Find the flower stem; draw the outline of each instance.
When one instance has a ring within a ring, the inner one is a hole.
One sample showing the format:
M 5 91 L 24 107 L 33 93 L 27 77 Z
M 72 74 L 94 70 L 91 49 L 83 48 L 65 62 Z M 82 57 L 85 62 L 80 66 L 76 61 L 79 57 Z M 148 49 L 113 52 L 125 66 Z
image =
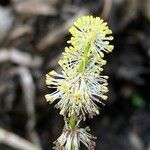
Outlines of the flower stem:
M 84 49 L 84 53 L 81 63 L 79 67 L 79 72 L 84 72 L 89 61 L 90 51 L 90 46 L 91 45 L 87 44 Z
M 73 114 L 70 118 L 69 123 L 71 128 L 74 129 L 76 125 L 76 119 L 74 115 Z M 72 142 L 71 147 L 71 149 L 69 150 L 74 150 L 74 146 Z
M 87 44 L 84 49 L 84 54 L 82 60 L 82 61 L 79 67 L 79 72 L 84 72 L 89 61 L 90 50 L 90 46 L 91 45 Z M 77 122 L 75 117 L 73 114 L 70 118 L 69 123 L 71 128 L 74 129 L 75 125 L 76 127 L 76 122 Z M 74 146 L 72 142 L 71 146 L 71 150 L 74 150 Z
M 71 150 L 74 150 L 74 147 L 72 143 L 71 148 Z
M 69 123 L 72 129 L 74 128 L 76 124 L 76 120 L 74 115 L 73 114 L 70 118 Z

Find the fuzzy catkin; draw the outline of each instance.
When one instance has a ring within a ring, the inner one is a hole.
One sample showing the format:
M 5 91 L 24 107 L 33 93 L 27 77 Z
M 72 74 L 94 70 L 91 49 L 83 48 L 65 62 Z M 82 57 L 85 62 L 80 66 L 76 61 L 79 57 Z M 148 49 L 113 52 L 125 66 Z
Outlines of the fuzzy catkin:
M 62 69 L 61 74 L 54 71 L 49 72 L 46 76 L 46 83 L 48 87 L 56 89 L 55 91 L 45 96 L 48 102 L 51 103 L 57 100 L 56 108 L 60 109 L 60 114 L 69 119 L 73 116 L 75 119 L 76 124 L 75 124 L 73 129 L 69 122 L 65 120 L 65 126 L 62 134 L 55 143 L 56 144 L 55 149 L 70 150 L 72 145 L 74 145 L 74 149 L 78 150 L 81 142 L 89 149 L 91 149 L 91 144 L 94 148 L 93 140 L 93 136 L 88 133 L 86 129 L 80 128 L 78 124 L 81 120 L 85 120 L 87 116 L 91 118 L 99 113 L 99 108 L 97 103 L 101 103 L 103 106 L 107 97 L 106 93 L 108 92 L 107 83 L 108 76 L 102 75 L 103 67 L 106 63 L 106 59 L 105 61 L 104 58 L 105 53 L 110 53 L 113 49 L 113 45 L 110 45 L 109 41 L 113 39 L 112 35 L 111 37 L 112 31 L 108 28 L 107 23 L 98 17 L 88 16 L 84 16 L 79 18 L 69 30 L 72 36 L 68 42 L 70 46 L 65 48 L 65 50 L 61 58 L 58 62 Z

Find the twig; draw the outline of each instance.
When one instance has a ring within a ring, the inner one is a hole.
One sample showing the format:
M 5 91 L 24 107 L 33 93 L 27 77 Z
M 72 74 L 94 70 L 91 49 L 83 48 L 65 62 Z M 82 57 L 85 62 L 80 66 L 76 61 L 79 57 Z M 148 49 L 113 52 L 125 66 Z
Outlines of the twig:
M 101 15 L 102 18 L 106 20 L 109 16 L 112 6 L 112 0 L 104 0 L 104 5 Z
M 15 134 L 5 130 L 5 129 L 0 128 L 0 143 L 6 144 L 16 149 L 23 150 L 40 150 L 40 149 L 25 139 Z
M 11 70 L 11 74 L 15 74 L 14 75 L 18 74 L 20 76 L 20 80 L 22 88 L 23 93 L 23 97 L 25 104 L 26 112 L 27 110 L 28 120 L 26 126 L 27 132 L 29 137 L 31 141 L 39 147 L 40 147 L 41 147 L 40 140 L 37 133 L 36 132 L 34 128 L 35 128 L 36 121 L 35 110 L 34 106 L 35 106 L 34 102 L 35 98 L 35 89 L 34 82 L 32 78 L 32 76 L 30 72 L 27 68 L 23 67 L 19 67 L 17 68 L 13 68 L 15 69 Z M 42 148 L 38 148 L 40 149 Z
M 0 63 L 8 61 L 10 61 L 19 65 L 25 66 L 33 68 L 37 68 L 37 67 L 41 66 L 42 62 L 42 58 L 37 56 L 33 56 L 33 57 L 29 54 L 25 52 L 22 52 L 14 48 L 6 49 L 7 48 L 2 48 L 0 51 Z
M 27 25 L 22 25 L 18 24 L 20 25 L 16 25 L 16 27 L 14 27 L 12 31 L 11 30 L 10 34 L 8 38 L 9 40 L 13 40 L 18 38 L 26 34 L 32 35 L 30 34 L 33 32 L 33 28 L 31 26 Z
M 47 2 L 47 4 L 40 0 L 27 0 L 25 1 L 14 3 L 14 8 L 17 13 L 25 15 L 30 15 L 28 16 L 35 15 L 56 15 L 57 13 L 56 9 L 50 5 L 49 6 Z
M 86 8 L 82 8 L 74 17 L 70 19 L 64 24 L 56 28 L 55 30 L 51 31 L 40 41 L 39 42 L 37 46 L 37 49 L 40 51 L 42 51 L 51 46 L 57 42 L 59 41 L 59 39 L 63 38 L 65 34 L 66 34 L 68 29 L 73 23 L 76 19 L 83 15 L 84 15 L 88 14 L 88 10 Z
M 140 138 L 136 132 L 132 131 L 128 134 L 128 136 L 130 143 L 134 149 L 135 148 L 137 150 L 143 150 L 144 148 L 142 140 Z

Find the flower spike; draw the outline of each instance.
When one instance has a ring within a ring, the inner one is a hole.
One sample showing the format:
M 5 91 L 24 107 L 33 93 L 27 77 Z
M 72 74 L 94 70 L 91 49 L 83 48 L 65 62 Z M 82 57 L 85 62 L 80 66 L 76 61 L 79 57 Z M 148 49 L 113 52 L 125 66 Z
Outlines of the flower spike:
M 70 43 L 70 46 L 65 48 L 61 58 L 58 62 L 61 68 L 61 74 L 54 71 L 49 72 L 46 76 L 46 85 L 50 88 L 54 90 L 52 93 L 45 95 L 48 102 L 52 103 L 57 100 L 56 108 L 60 109 L 60 114 L 71 121 L 65 121 L 65 125 L 64 130 L 62 134 L 55 143 L 57 145 L 53 148 L 56 150 L 79 150 L 81 141 L 89 150 L 94 150 L 94 145 L 92 141 L 93 137 L 87 133 L 87 129 L 79 128 L 79 123 L 81 119 L 85 120 L 87 116 L 91 118 L 94 116 L 99 114 L 99 110 L 98 103 L 104 105 L 107 98 L 106 94 L 108 91 L 107 84 L 108 76 L 103 75 L 103 67 L 106 63 L 106 60 L 104 59 L 105 53 L 110 53 L 113 49 L 113 45 L 110 45 L 110 41 L 114 38 L 111 36 L 112 32 L 108 27 L 107 23 L 98 17 L 88 16 L 83 16 L 76 21 L 69 31 L 72 36 L 68 43 Z
M 52 148 L 55 150 L 71 150 L 72 145 L 74 145 L 74 150 L 79 150 L 80 148 L 80 142 L 84 144 L 89 150 L 94 150 L 95 144 L 96 143 L 92 140 L 94 140 L 97 138 L 88 133 L 90 131 L 89 127 L 83 128 L 79 128 L 79 125 L 78 125 L 80 121 L 79 120 L 73 130 L 72 129 L 69 125 L 67 121 L 65 121 L 65 125 L 63 131 L 63 132 L 59 138 L 54 142 L 55 146 L 55 147 Z

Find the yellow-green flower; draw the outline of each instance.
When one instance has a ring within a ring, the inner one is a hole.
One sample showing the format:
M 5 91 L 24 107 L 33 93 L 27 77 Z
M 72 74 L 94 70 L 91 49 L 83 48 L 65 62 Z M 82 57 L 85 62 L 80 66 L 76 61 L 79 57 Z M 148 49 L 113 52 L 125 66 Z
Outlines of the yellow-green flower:
M 59 64 L 68 76 L 73 76 L 71 75 L 75 73 L 74 72 L 78 73 L 79 75 L 81 71 L 83 71 L 81 67 L 84 67 L 84 71 L 86 71 L 86 69 L 88 69 L 91 65 L 96 67 L 94 68 L 97 70 L 101 70 L 102 72 L 102 66 L 106 64 L 106 60 L 103 60 L 103 55 L 101 55 L 101 57 L 98 55 L 89 55 L 84 54 L 84 52 L 76 50 L 76 48 L 72 46 L 68 47 L 66 47 L 61 59 L 60 59 L 58 63 L 59 63 Z
M 74 26 L 69 29 L 71 30 L 69 30 L 73 37 L 71 37 L 70 41 L 67 42 L 70 43 L 76 48 L 76 49 L 81 51 L 86 45 L 90 45 L 91 53 L 95 53 L 99 55 L 103 55 L 102 52 L 111 52 L 113 48 L 113 45 L 111 45 L 110 46 L 109 41 L 113 39 L 113 37 L 109 35 L 112 34 L 112 31 L 108 28 L 107 23 L 103 21 L 103 20 L 98 17 L 88 16 L 84 16 L 80 18 L 74 23 Z
M 53 71 L 46 75 L 46 83 L 49 88 L 53 88 L 56 90 L 50 94 L 47 94 L 46 97 L 47 101 L 51 103 L 56 100 L 58 101 L 56 107 L 60 109 L 60 114 L 61 114 L 67 117 L 71 117 L 73 115 L 77 116 L 82 116 L 83 119 L 85 119 L 87 115 L 91 117 L 99 113 L 99 108 L 96 103 L 100 103 L 104 105 L 104 102 L 107 98 L 106 93 L 108 92 L 107 85 L 107 81 L 108 77 L 102 75 L 103 67 L 107 62 L 103 59 L 104 55 L 103 51 L 104 52 L 109 52 L 112 50 L 113 46 L 109 44 L 108 40 L 112 40 L 112 36 L 107 36 L 113 32 L 107 27 L 107 23 L 103 22 L 99 17 L 86 16 L 80 18 L 75 22 L 73 27 L 69 30 L 73 36 L 70 41 L 71 45 L 70 47 L 66 47 L 62 57 L 59 61 L 59 65 L 61 66 L 62 70 L 61 75 Z
M 86 146 L 89 150 L 94 150 L 95 146 L 95 142 L 92 140 L 94 140 L 97 138 L 88 133 L 90 131 L 89 127 L 83 128 L 79 128 L 79 124 L 80 120 L 79 120 L 76 125 L 73 131 L 70 126 L 69 126 L 67 121 L 65 121 L 65 125 L 63 131 L 63 132 L 59 138 L 54 142 L 55 146 L 53 149 L 58 150 L 71 150 L 72 145 L 74 146 L 74 150 L 78 150 L 82 147 L 80 147 L 80 142 Z
M 106 93 L 108 92 L 107 83 L 108 76 L 104 76 L 102 73 L 103 71 L 103 67 L 106 63 L 106 60 L 104 60 L 104 53 L 112 52 L 113 46 L 108 43 L 114 38 L 110 35 L 112 32 L 104 21 L 98 17 L 95 18 L 91 16 L 86 16 L 79 18 L 69 30 L 73 37 L 67 42 L 70 43 L 70 47 L 66 47 L 61 58 L 58 62 L 61 68 L 61 74 L 54 71 L 49 72 L 46 76 L 46 84 L 53 92 L 44 96 L 50 104 L 56 101 L 56 108 L 60 109 L 60 114 L 69 119 L 65 123 L 64 131 L 54 144 L 57 145 L 53 148 L 56 150 L 79 150 L 81 141 L 89 150 L 94 150 L 95 143 L 91 140 L 95 139 L 88 133 L 86 129 L 79 128 L 79 123 L 81 119 L 85 120 L 87 116 L 92 117 L 95 115 L 99 114 L 99 108 L 97 104 L 100 103 L 103 105 L 107 97 Z
M 51 103 L 56 100 L 58 100 L 58 102 L 55 106 L 60 109 L 60 114 L 69 117 L 73 115 L 78 116 L 82 116 L 83 119 L 85 119 L 86 114 L 92 117 L 97 114 L 99 114 L 99 109 L 96 103 L 100 103 L 104 105 L 103 99 L 105 101 L 108 97 L 104 94 L 108 92 L 107 85 L 107 78 L 109 77 L 100 75 L 98 74 L 102 71 L 101 70 L 97 65 L 93 64 L 93 65 L 89 66 L 84 73 L 82 73 L 74 72 L 74 69 L 72 69 L 72 75 L 69 74 L 69 77 L 63 70 L 62 74 L 59 74 L 54 71 L 53 71 L 46 75 L 46 83 L 50 89 L 54 88 L 57 90 L 48 95 L 47 93 L 46 97 L 47 101 Z

